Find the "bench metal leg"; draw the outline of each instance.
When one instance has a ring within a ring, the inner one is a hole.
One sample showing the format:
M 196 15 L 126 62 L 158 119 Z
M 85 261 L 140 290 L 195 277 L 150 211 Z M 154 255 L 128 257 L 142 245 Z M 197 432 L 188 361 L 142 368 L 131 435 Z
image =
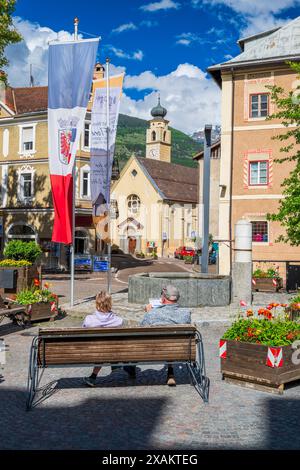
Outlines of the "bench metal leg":
M 26 409 L 29 410 L 32 408 L 33 402 L 38 385 L 39 379 L 39 370 L 37 362 L 38 346 L 38 337 L 35 337 L 32 342 L 30 353 L 29 366 L 27 386 L 27 394 Z
M 187 364 L 188 369 L 194 386 L 201 397 L 205 403 L 208 403 L 209 395 L 209 379 L 206 375 L 204 351 L 201 333 L 197 331 L 197 344 L 198 360 L 195 362 L 191 362 Z

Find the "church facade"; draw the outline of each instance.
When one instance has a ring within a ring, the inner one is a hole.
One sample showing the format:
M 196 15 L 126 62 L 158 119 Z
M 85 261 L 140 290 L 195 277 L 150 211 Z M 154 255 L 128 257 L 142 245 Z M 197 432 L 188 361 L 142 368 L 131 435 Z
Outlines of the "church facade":
M 198 224 L 197 216 L 199 173 L 198 168 L 191 168 L 171 163 L 171 132 L 168 126 L 169 121 L 165 119 L 167 110 L 161 106 L 159 98 L 157 105 L 151 111 L 152 116 L 146 134 L 146 157 L 131 157 L 121 172 L 120 179 L 113 185 L 111 194 L 113 213 L 111 225 L 112 235 L 112 242 L 120 247 L 125 253 L 138 254 L 155 254 L 159 256 L 173 256 L 175 249 L 180 246 L 193 246 Z

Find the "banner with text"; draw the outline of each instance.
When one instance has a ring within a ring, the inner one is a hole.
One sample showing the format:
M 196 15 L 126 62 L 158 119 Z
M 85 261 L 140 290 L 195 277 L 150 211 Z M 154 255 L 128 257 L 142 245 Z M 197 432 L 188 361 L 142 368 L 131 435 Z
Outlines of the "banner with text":
M 106 78 L 95 81 L 94 97 L 91 120 L 91 195 L 93 207 L 93 217 L 96 227 L 98 235 L 102 233 L 101 239 L 108 238 L 102 234 L 106 232 L 107 224 L 104 217 L 109 213 L 110 199 L 110 185 L 115 146 L 119 110 L 123 84 L 124 74 L 109 77 L 109 140 L 107 137 L 107 87 Z
M 83 126 L 92 83 L 94 66 L 99 42 L 99 38 L 95 39 L 65 42 L 54 42 L 49 45 L 48 86 L 48 143 L 50 176 L 53 202 L 55 214 L 52 241 L 60 243 L 72 244 L 72 211 L 73 189 L 73 178 L 72 174 L 75 161 L 75 155 L 78 148 L 79 139 Z

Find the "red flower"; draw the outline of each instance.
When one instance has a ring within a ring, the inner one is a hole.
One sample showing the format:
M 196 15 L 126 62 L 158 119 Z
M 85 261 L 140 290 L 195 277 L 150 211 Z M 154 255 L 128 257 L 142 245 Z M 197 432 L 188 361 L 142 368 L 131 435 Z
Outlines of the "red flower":
M 40 283 L 39 279 L 34 279 L 34 284 L 35 286 L 39 286 L 40 284 Z

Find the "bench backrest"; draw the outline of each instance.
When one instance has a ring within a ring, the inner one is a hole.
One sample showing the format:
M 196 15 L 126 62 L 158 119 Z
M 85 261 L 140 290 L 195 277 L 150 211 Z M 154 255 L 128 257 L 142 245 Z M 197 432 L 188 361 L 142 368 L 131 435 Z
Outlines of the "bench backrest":
M 128 362 L 175 362 L 194 361 L 196 357 L 196 327 L 191 325 L 177 325 L 175 326 L 120 328 L 95 328 L 91 329 L 81 328 L 40 329 L 38 339 L 38 365 L 45 366 L 75 364 L 106 364 Z

